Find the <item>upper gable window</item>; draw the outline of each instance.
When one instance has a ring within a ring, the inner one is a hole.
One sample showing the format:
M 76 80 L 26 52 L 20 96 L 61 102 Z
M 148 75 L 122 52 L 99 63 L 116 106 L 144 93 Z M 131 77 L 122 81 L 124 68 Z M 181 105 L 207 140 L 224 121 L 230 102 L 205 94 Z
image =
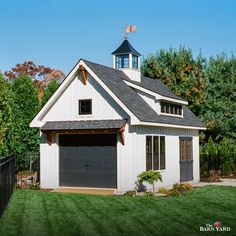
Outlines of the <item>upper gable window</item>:
M 182 116 L 182 105 L 174 104 L 173 103 L 161 102 L 161 113 L 170 114 Z
M 87 115 L 92 114 L 92 100 L 90 99 L 82 99 L 84 100 L 79 100 L 79 115 Z
M 128 68 L 129 66 L 129 55 L 127 54 L 123 55 L 117 55 L 116 58 L 116 68 Z

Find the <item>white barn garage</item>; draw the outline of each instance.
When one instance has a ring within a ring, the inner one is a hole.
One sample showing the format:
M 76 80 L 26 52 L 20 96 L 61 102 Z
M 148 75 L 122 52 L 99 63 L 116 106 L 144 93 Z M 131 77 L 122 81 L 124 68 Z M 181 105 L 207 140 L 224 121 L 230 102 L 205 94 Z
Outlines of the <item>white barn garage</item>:
M 40 183 L 42 188 L 76 187 L 109 188 L 119 191 L 125 191 L 134 189 L 137 175 L 146 170 L 152 169 L 159 170 L 163 177 L 163 183 L 157 183 L 156 187 L 172 185 L 177 182 L 199 180 L 199 130 L 205 129 L 200 120 L 188 109 L 186 101 L 176 96 L 160 81 L 144 77 L 140 74 L 140 55 L 131 45 L 126 38 L 118 49 L 113 52 L 113 69 L 81 59 L 75 66 L 54 94 L 33 120 L 30 127 L 39 127 L 41 131 L 40 156 Z

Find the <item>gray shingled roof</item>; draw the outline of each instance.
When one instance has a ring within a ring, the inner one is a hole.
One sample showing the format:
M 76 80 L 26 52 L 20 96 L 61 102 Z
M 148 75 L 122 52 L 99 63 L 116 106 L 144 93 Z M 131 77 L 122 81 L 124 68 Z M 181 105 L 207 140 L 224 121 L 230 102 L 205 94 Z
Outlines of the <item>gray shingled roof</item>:
M 120 129 L 126 122 L 126 120 L 87 120 L 85 121 L 59 121 L 47 122 L 42 126 L 41 130 L 44 131 L 48 131 L 67 130 L 84 130 L 97 129 L 95 130 L 102 129 Z
M 141 78 L 141 82 L 131 80 L 131 79 L 124 78 L 124 80 L 128 81 L 132 83 L 140 86 L 151 91 L 159 94 L 163 96 L 171 98 L 182 101 L 186 101 L 185 100 L 177 96 L 169 90 L 169 88 L 160 80 L 156 80 L 146 77 L 142 76 Z
M 124 80 L 130 81 L 129 77 L 125 75 L 125 73 L 119 70 L 108 67 L 85 60 L 83 60 L 88 67 L 101 79 L 104 83 L 129 110 L 141 121 L 145 122 L 160 123 L 178 125 L 200 127 L 204 127 L 203 123 L 185 106 L 183 106 L 183 118 L 173 117 L 165 115 L 159 115 L 138 95 L 136 91 L 127 85 Z M 157 82 L 154 87 L 154 83 L 150 81 L 151 79 L 144 77 L 139 85 L 144 85 L 145 83 L 146 88 L 150 87 L 161 92 L 156 92 L 162 95 L 170 97 L 176 98 L 176 96 L 165 86 L 157 80 L 152 81 Z

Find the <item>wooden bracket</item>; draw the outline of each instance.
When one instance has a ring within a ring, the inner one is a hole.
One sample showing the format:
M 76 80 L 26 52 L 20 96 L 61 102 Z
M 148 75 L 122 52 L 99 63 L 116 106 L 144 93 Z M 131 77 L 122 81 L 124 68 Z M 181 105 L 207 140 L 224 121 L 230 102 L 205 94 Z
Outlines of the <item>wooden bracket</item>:
M 122 145 L 125 145 L 125 135 L 124 137 L 125 125 L 127 124 L 124 124 L 120 129 L 118 132 L 120 137 L 120 142 L 121 140 Z
M 52 142 L 52 134 L 53 133 L 49 132 L 44 133 L 46 134 L 47 140 L 49 145 L 51 146 Z
M 87 84 L 86 74 L 86 71 L 83 65 L 80 65 L 79 67 L 81 74 L 84 86 L 85 85 Z

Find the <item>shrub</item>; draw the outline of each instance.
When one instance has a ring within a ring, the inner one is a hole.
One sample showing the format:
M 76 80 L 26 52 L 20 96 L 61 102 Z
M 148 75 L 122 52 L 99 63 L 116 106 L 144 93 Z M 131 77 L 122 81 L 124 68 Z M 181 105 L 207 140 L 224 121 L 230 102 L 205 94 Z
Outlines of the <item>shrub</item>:
M 236 144 L 234 145 L 233 156 L 233 162 L 234 168 L 233 166 L 235 172 L 236 170 Z
M 182 184 L 177 183 L 175 184 L 174 184 L 170 192 L 170 196 L 174 196 L 176 197 L 181 196 L 181 193 L 188 191 L 192 189 L 193 189 L 192 185 L 188 183 L 180 183 Z
M 170 195 L 171 191 L 170 189 L 165 188 L 161 188 L 157 191 L 160 193 L 167 195 L 167 196 Z
M 175 183 L 172 188 L 172 191 L 178 191 L 179 192 L 183 190 L 182 188 L 182 184 L 176 183 Z
M 230 150 L 229 145 L 229 143 L 227 139 L 225 138 L 224 137 L 220 144 L 219 152 L 221 157 L 221 161 L 220 168 L 221 172 L 223 175 L 227 175 L 229 174 L 231 170 L 230 153 L 229 148 Z
M 135 196 L 136 195 L 136 191 L 135 190 L 131 190 L 126 192 L 122 195 L 125 196 Z
M 210 170 L 209 173 L 208 181 L 209 180 L 211 182 L 220 182 L 220 175 L 221 171 L 219 170 L 217 171 L 213 169 L 214 170 Z
M 145 198 L 146 197 L 154 197 L 154 195 L 155 197 L 154 192 L 148 192 L 150 191 L 144 193 Z
M 191 184 L 187 183 L 183 183 L 182 185 L 182 189 L 185 191 L 188 191 L 193 189 L 193 186 Z
M 158 181 L 159 179 L 162 183 L 162 177 L 159 171 L 153 170 L 148 170 L 150 171 L 145 171 L 138 175 L 138 182 L 141 183 L 146 182 L 150 184 L 152 184 L 153 188 L 153 193 L 154 191 L 154 183 Z
M 174 191 L 173 189 L 170 193 L 170 196 L 177 197 L 181 196 L 181 194 L 176 188 Z
M 28 186 L 30 188 L 28 189 L 35 190 L 40 190 L 41 188 L 40 187 L 40 183 L 38 182 L 34 183 L 33 183 Z

